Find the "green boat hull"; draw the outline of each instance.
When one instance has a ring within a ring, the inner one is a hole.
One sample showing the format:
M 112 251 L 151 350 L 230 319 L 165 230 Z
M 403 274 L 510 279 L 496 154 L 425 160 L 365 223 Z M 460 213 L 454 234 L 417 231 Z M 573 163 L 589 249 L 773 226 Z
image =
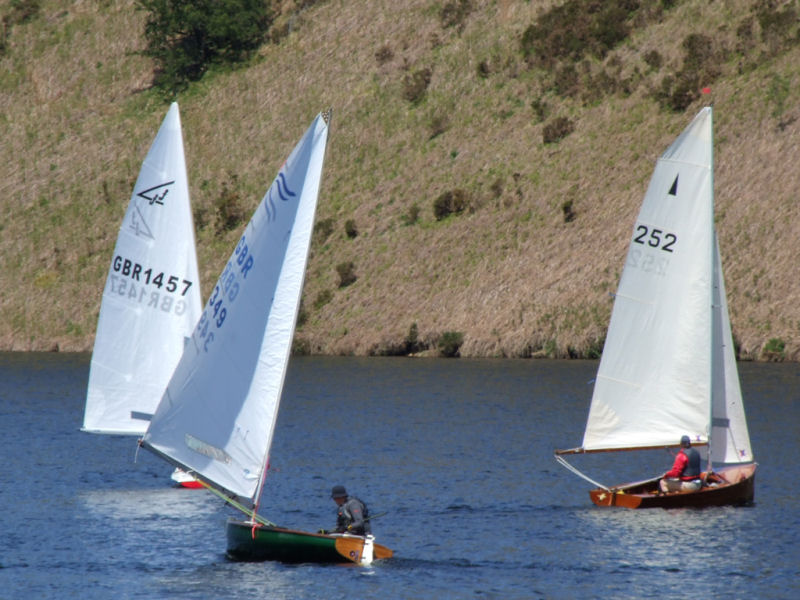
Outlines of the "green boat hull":
M 348 535 L 349 548 L 343 548 L 341 541 L 337 550 L 337 539 L 341 540 L 342 536 L 318 534 L 262 525 L 254 526 L 253 523 L 232 519 L 227 522 L 227 554 L 231 559 L 243 561 L 277 561 L 289 563 L 335 563 L 358 562 L 360 555 L 358 551 L 358 543 L 363 547 L 363 538 Z M 357 545 L 354 551 L 352 542 Z

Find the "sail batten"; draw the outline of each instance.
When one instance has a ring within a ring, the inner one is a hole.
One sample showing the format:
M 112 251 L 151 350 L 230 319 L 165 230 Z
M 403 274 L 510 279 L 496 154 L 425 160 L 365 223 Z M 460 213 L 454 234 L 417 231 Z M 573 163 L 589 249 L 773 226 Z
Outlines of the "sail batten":
M 104 289 L 91 362 L 84 419 L 82 430 L 94 433 L 142 435 L 149 422 L 144 416 L 153 414 L 183 350 L 185 337 L 189 337 L 202 308 L 192 217 L 178 104 L 172 103 L 143 162 L 121 225 Z
M 256 504 L 266 468 L 295 326 L 319 190 L 328 129 L 324 119 L 319 114 L 289 156 L 259 204 L 217 282 L 182 357 L 142 441 L 143 445 L 221 489 Z

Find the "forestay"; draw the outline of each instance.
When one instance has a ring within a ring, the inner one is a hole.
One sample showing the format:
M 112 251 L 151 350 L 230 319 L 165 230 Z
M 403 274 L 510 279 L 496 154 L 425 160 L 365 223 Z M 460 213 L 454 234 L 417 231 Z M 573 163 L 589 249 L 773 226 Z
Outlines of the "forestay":
M 636 222 L 616 298 L 594 390 L 583 442 L 583 450 L 593 450 L 675 445 L 684 433 L 696 441 L 707 441 L 710 412 L 712 355 L 711 348 L 712 325 L 711 314 L 714 243 L 711 108 L 701 111 L 658 161 Z
M 295 326 L 316 207 L 328 131 L 326 120 L 319 115 L 293 150 L 255 212 L 217 282 L 142 442 L 145 447 L 215 486 L 253 502 L 258 498 L 270 447 Z
M 145 430 L 197 321 L 202 307 L 193 227 L 178 105 L 173 102 L 143 163 L 118 235 L 103 295 L 91 363 L 83 427 L 84 431 L 100 433 L 141 435 Z

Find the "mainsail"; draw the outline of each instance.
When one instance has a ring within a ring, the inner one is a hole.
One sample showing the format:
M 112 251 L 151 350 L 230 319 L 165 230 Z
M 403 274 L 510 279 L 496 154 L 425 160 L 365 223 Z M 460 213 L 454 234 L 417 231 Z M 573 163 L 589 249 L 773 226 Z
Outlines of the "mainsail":
M 328 130 L 327 118 L 319 114 L 290 155 L 257 208 L 212 291 L 198 323 L 142 441 L 143 446 L 212 485 L 255 504 L 259 496 L 272 439 L 298 311 L 320 183 Z
M 583 442 L 583 450 L 665 446 L 676 445 L 682 435 L 687 434 L 696 442 L 708 441 L 712 376 L 712 320 L 711 315 L 714 243 L 712 153 L 712 112 L 705 107 L 658 160 L 637 220 L 617 293 L 595 386 Z
M 87 432 L 143 435 L 183 350 L 184 344 L 197 322 L 202 307 L 192 218 L 178 104 L 173 102 L 143 163 L 119 232 L 103 295 L 91 363 L 83 428 Z

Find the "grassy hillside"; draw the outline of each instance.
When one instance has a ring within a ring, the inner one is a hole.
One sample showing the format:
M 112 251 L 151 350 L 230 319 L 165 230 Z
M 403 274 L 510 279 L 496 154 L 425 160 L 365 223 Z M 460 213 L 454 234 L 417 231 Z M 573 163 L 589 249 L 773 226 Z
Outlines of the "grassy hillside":
M 631 230 L 656 159 L 705 102 L 715 102 L 716 212 L 734 334 L 743 357 L 763 359 L 770 339 L 790 361 L 800 358 L 800 301 L 795 261 L 800 245 L 797 154 L 800 137 L 800 47 L 797 43 L 797 2 L 768 3 L 761 0 L 690 0 L 647 4 L 626 16 L 629 31 L 609 49 L 562 56 L 523 53 L 524 41 L 556 2 L 433 0 L 283 2 L 272 39 L 246 67 L 213 71 L 179 97 L 205 298 L 243 228 L 221 229 L 214 207 L 222 199 L 235 199 L 250 214 L 300 135 L 320 110 L 334 109 L 312 253 L 305 284 L 303 320 L 295 338 L 299 349 L 313 353 L 378 354 L 406 352 L 415 329 L 418 349 L 433 351 L 445 332 L 463 334 L 462 356 L 595 355 L 602 342 Z M 0 232 L 0 349 L 91 350 L 103 285 L 117 232 L 142 160 L 168 106 L 150 87 L 154 64 L 140 55 L 144 17 L 130 0 L 43 0 L 28 20 L 7 19 L 0 59 Z M 448 191 L 465 210 L 437 221 L 433 205 Z M 680 83 L 710 85 L 711 95 L 680 99 Z M 356 281 L 341 288 L 338 266 L 350 264 Z M 12 14 L 12 4 L 3 2 L 0 14 Z

